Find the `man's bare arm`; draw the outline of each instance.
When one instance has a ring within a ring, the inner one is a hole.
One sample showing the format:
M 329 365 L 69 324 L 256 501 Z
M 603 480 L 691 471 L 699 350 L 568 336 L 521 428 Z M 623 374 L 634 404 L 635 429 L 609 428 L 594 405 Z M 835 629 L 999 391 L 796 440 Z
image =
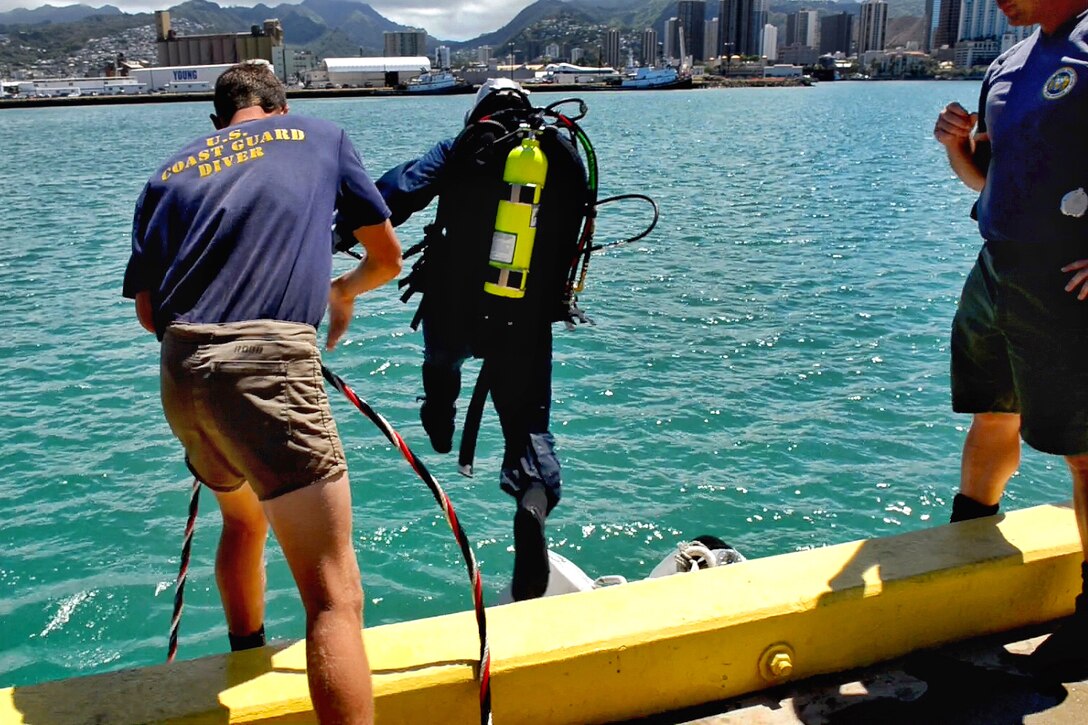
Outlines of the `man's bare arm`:
M 953 171 L 964 184 L 975 191 L 981 192 L 985 185 L 986 169 L 979 160 L 985 150 L 981 145 L 990 143 L 985 133 L 972 134 L 978 119 L 977 114 L 969 113 L 959 103 L 951 103 L 940 113 L 934 129 L 934 136 L 945 147 L 950 165 Z
M 390 222 L 387 220 L 381 224 L 361 227 L 355 230 L 354 236 L 364 247 L 366 254 L 362 262 L 350 271 L 333 280 L 329 301 L 329 322 L 326 349 L 332 350 L 346 331 L 353 313 L 354 298 L 384 284 L 397 277 L 402 270 L 402 252 L 400 243 Z

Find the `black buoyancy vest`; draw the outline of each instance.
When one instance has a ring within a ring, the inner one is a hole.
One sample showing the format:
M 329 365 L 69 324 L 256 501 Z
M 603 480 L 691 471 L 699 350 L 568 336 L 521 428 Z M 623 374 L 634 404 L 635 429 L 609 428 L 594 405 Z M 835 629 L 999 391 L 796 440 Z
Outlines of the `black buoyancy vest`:
M 467 341 L 475 357 L 485 357 L 494 344 L 508 344 L 522 334 L 532 334 L 539 326 L 567 318 L 572 300 L 569 285 L 572 266 L 577 263 L 579 238 L 592 202 L 586 169 L 571 134 L 552 123 L 541 126 L 539 110 L 525 107 L 505 110 L 468 123 L 455 141 L 447 157 L 435 223 L 429 227 L 423 255 L 408 279 L 409 292 L 424 292 L 419 314 L 430 326 L 441 326 L 443 338 Z M 517 133 L 527 122 L 539 128 L 535 136 L 547 161 L 547 171 L 535 218 L 535 238 L 522 297 L 510 298 L 487 293 L 484 286 L 495 270 L 489 265 L 500 199 L 511 197 L 511 187 L 503 179 L 508 154 L 521 145 L 526 133 Z

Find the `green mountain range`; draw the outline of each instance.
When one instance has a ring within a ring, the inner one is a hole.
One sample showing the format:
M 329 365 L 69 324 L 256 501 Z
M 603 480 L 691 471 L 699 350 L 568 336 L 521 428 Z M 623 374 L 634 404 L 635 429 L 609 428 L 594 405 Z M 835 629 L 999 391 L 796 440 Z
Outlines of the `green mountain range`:
M 207 0 L 188 0 L 169 9 L 172 19 L 195 22 L 203 33 L 241 32 L 272 17 L 281 20 L 288 46 L 308 49 L 321 57 L 383 54 L 383 32 L 407 28 L 382 16 L 368 4 L 354 0 L 303 0 L 298 4 L 290 4 L 223 7 Z M 603 27 L 612 27 L 634 33 L 651 26 L 662 34 L 666 20 L 676 14 L 676 0 L 536 0 L 503 27 L 466 41 L 446 41 L 428 37 L 429 49 L 444 43 L 455 51 L 484 45 L 515 50 L 519 58 L 538 56 L 546 44 L 557 43 L 563 47 L 597 47 Z M 25 67 L 39 60 L 63 58 L 79 54 L 93 40 L 118 35 L 133 28 L 153 26 L 151 13 L 128 14 L 109 4 L 98 8 L 82 4 L 59 7 L 47 5 L 33 10 L 19 9 L 0 13 L 0 66 Z M 786 14 L 803 9 L 815 9 L 822 13 L 858 11 L 858 3 L 851 0 L 776 0 L 771 3 L 771 23 L 784 24 Z M 923 0 L 888 0 L 891 19 L 922 14 Z M 716 16 L 718 4 L 712 0 L 707 3 L 707 18 Z

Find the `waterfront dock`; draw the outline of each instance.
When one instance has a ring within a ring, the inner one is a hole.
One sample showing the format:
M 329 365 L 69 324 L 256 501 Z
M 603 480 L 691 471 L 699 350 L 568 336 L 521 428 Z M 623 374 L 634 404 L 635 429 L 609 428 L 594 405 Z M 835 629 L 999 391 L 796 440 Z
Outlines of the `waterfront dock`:
M 211 92 L 152 93 L 117 95 L 92 95 L 13 98 L 0 99 L 0 110 L 7 109 L 49 107 L 67 107 L 97 105 L 122 105 L 191 102 L 211 102 L 213 96 Z M 390 87 L 372 88 L 307 89 L 294 87 L 287 90 L 288 101 L 303 99 L 401 97 L 421 97 L 421 95 Z M 787 78 L 727 78 L 715 77 L 711 79 L 695 79 L 692 88 L 793 87 L 801 87 L 811 84 L 807 79 Z M 571 85 L 549 84 L 526 84 L 526 88 L 532 92 L 552 93 L 631 92 L 608 84 L 585 84 Z
M 1081 722 L 1088 711 L 1084 682 L 1047 683 L 1022 674 L 1005 661 L 1004 643 L 1025 652 L 1060 618 L 1069 615 L 1080 584 L 1080 546 L 1071 505 L 1047 505 L 974 521 L 753 560 L 710 570 L 489 608 L 494 716 L 496 724 L 655 722 L 665 723 L 1018 722 L 1037 712 L 1044 722 Z M 0 691 L 0 723 L 257 723 L 313 721 L 306 686 L 304 644 L 278 643 L 258 650 Z M 445 723 L 478 723 L 476 660 L 479 645 L 471 611 L 366 629 L 380 723 L 433 722 L 437 712 Z

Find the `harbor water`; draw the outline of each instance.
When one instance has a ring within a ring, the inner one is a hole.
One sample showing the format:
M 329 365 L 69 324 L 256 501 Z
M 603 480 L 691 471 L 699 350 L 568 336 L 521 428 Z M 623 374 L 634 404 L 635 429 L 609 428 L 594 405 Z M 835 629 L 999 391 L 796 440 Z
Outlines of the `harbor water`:
M 973 106 L 977 82 L 840 83 L 810 87 L 585 94 L 590 111 L 583 123 L 599 156 L 601 195 L 644 192 L 660 204 L 661 222 L 649 238 L 593 256 L 582 305 L 597 324 L 556 332 L 552 422 L 564 470 L 564 498 L 547 523 L 549 545 L 591 574 L 641 578 L 680 541 L 705 533 L 720 536 L 752 559 L 946 523 L 968 420 L 949 411 L 948 334 L 960 288 L 981 243 L 968 211 L 974 198 L 954 177 L 930 132 L 939 109 L 954 99 Z M 6 110 L 0 113 L 0 508 L 0 687 L 163 662 L 190 485 L 179 449 L 162 416 L 158 395 L 158 344 L 137 325 L 131 301 L 120 298 L 134 200 L 157 164 L 186 141 L 209 130 L 210 102 L 153 105 Z M 470 589 L 457 546 L 429 491 L 382 435 L 341 397 L 332 400 L 352 473 L 357 554 L 363 571 L 368 626 L 470 609 Z M 474 479 L 459 477 L 454 457 L 433 454 L 417 419 L 422 337 L 408 328 L 414 310 L 391 285 L 360 299 L 348 336 L 325 360 L 398 429 L 447 489 L 479 558 L 489 603 L 508 582 L 512 564 L 512 500 L 496 486 L 502 437 L 492 410 L 483 419 Z M 344 126 L 375 175 L 457 132 L 471 97 L 298 100 L 290 112 L 326 117 Z M 224 652 L 228 642 L 212 573 L 219 520 L 210 496 L 205 495 L 194 541 L 179 659 Z M 1069 499 L 1068 475 L 1061 460 L 1028 451 L 1003 505 L 1014 508 Z M 271 639 L 301 639 L 304 616 L 283 558 L 273 541 L 268 549 L 268 632 Z M 638 233 L 649 221 L 649 207 L 633 202 L 602 207 L 596 241 L 602 244 Z M 430 209 L 400 229 L 405 246 L 419 240 Z M 534 91 L 538 105 L 560 97 Z

